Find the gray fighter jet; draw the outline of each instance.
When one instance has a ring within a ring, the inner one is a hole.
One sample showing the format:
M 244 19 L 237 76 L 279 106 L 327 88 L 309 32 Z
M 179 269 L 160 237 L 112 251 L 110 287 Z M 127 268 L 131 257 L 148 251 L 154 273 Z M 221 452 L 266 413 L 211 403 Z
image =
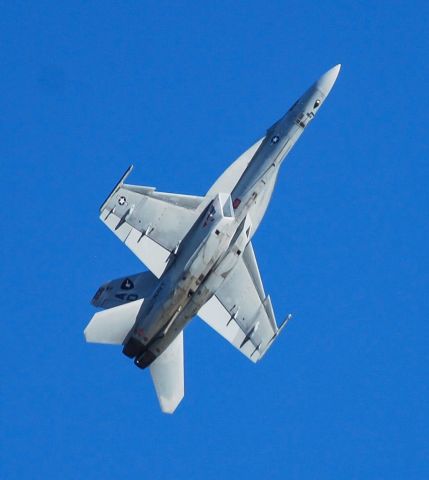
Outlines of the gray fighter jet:
M 281 325 L 277 326 L 270 297 L 265 293 L 251 241 L 267 209 L 282 162 L 322 105 L 336 80 L 340 69 L 338 64 L 317 80 L 267 132 L 264 136 L 239 157 L 219 178 L 204 197 L 157 192 L 155 188 L 125 184 L 132 167 L 128 169 L 101 207 L 100 218 L 123 243 L 148 267 L 149 271 L 108 282 L 99 288 L 92 301 L 93 305 L 104 309 L 94 315 L 84 331 L 86 340 L 90 342 L 123 345 L 123 353 L 142 369 L 149 367 L 162 411 L 172 414 L 184 396 L 184 374 L 183 329 L 197 315 L 254 363 L 261 359 L 290 319 L 290 314 Z

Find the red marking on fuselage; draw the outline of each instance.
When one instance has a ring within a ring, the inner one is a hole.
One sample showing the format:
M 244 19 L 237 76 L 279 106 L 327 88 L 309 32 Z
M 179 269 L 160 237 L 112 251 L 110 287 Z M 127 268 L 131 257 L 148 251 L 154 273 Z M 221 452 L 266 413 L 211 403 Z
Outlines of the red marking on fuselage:
M 139 336 L 143 336 L 144 334 L 144 329 L 141 327 L 136 330 L 136 334 Z
M 236 198 L 233 202 L 233 206 L 234 210 L 238 208 L 241 202 L 242 201 L 238 198 Z

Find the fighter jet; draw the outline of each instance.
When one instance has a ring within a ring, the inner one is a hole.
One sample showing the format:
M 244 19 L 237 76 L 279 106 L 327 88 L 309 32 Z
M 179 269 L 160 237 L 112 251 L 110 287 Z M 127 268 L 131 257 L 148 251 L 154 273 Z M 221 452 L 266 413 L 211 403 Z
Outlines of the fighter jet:
M 283 161 L 323 104 L 338 76 L 340 65 L 336 65 L 317 80 L 290 108 L 284 116 L 268 129 L 265 135 L 240 156 L 217 180 L 204 197 L 160 192 L 154 188 L 125 183 L 132 166 L 125 173 L 101 207 L 100 219 L 150 270 L 108 282 L 100 287 L 92 300 L 92 304 L 103 309 L 94 315 L 84 331 L 87 342 L 123 345 L 124 354 L 140 369 L 149 367 L 162 412 L 173 413 L 184 396 L 184 371 L 183 330 L 195 316 L 199 317 L 254 363 L 259 361 L 266 353 L 290 319 L 290 314 L 281 325 L 277 325 L 270 297 L 265 293 L 251 241 L 266 211 Z

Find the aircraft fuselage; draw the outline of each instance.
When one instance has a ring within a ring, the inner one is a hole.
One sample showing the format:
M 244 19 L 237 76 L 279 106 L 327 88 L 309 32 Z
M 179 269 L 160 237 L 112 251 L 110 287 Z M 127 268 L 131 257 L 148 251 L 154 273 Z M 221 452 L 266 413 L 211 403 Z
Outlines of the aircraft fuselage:
M 269 204 L 281 164 L 309 123 L 313 119 L 329 92 L 335 80 L 325 74 L 294 104 L 282 118 L 269 128 L 259 147 L 229 195 L 217 194 L 207 205 L 178 248 L 152 295 L 144 301 L 139 312 L 135 325 L 124 343 L 124 353 L 134 359 L 137 366 L 144 368 L 151 364 L 171 343 L 200 309 L 215 293 L 232 271 L 238 259 L 258 228 Z

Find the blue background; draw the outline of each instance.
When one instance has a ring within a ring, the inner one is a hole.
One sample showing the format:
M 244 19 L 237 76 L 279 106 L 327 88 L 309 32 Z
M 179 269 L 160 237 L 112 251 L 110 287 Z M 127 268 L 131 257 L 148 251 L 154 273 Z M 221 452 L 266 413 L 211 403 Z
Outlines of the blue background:
M 1 254 L 2 315 L 1 408 L 1 478 L 149 478 L 154 479 L 283 478 L 428 478 L 428 134 L 428 2 L 284 2 L 217 2 L 2 2 L 0 21 L 0 175 L 2 187 Z M 203 195 L 219 174 L 278 119 L 315 79 L 339 61 L 344 66 L 327 102 L 285 162 L 270 208 L 253 242 L 263 278 L 280 322 L 290 310 L 296 316 L 261 364 L 253 365 L 196 318 L 186 331 L 186 397 L 174 416 L 161 415 L 148 373 L 139 371 L 117 348 L 85 344 L 82 331 L 94 312 L 88 301 L 105 280 L 140 271 L 141 263 L 98 221 L 98 207 L 130 162 L 136 165 L 130 181 L 170 191 Z

